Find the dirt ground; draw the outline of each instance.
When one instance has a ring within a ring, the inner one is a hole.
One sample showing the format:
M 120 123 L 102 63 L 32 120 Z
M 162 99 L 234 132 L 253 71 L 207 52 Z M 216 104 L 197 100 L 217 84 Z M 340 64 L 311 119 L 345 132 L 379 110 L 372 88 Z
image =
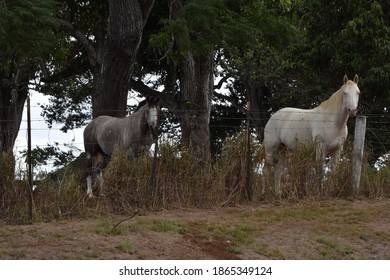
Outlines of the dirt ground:
M 156 212 L 141 212 L 132 219 L 124 221 L 116 227 L 117 223 L 123 220 L 127 216 L 101 216 L 84 219 L 67 219 L 46 223 L 37 223 L 30 225 L 0 225 L 0 259 L 390 259 L 390 200 L 362 200 L 348 201 L 342 200 L 320 201 L 275 205 L 257 203 L 251 205 L 228 207 L 213 209 L 194 209 L 164 210 Z

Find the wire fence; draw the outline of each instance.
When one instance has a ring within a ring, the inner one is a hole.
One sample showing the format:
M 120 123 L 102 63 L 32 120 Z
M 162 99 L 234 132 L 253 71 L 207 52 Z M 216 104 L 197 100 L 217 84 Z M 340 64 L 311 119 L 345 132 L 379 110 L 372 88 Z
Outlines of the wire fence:
M 69 130 L 68 133 L 62 133 L 61 124 L 54 124 L 50 129 L 43 117 L 33 117 L 31 120 L 32 144 L 33 147 L 47 148 L 53 146 L 76 153 L 81 153 L 83 150 L 84 142 L 82 136 L 83 127 Z M 235 108 L 226 108 L 220 112 L 224 115 L 219 115 L 214 111 L 211 117 L 211 121 L 209 128 L 212 142 L 218 141 L 223 143 L 224 139 L 219 138 L 222 137 L 213 131 L 224 130 L 231 132 L 245 128 L 246 116 L 235 116 L 239 111 Z M 365 114 L 367 118 L 366 146 L 381 146 L 383 151 L 390 150 L 390 138 L 383 137 L 384 133 L 388 133 L 388 125 L 390 122 L 390 119 L 385 112 L 382 114 Z M 180 138 L 180 130 L 179 123 L 174 121 L 170 121 L 164 128 L 164 136 L 160 137 L 161 141 L 174 142 Z M 27 120 L 23 119 L 20 127 L 18 141 L 16 142 L 14 150 L 20 152 L 28 148 L 25 140 L 27 132 Z M 185 113 L 194 117 L 205 112 L 204 110 L 188 109 L 175 111 L 175 115 L 181 115 Z M 266 110 L 255 110 L 251 110 L 252 115 L 258 115 L 265 116 L 270 115 L 270 111 Z M 320 120 L 316 120 L 317 123 L 321 123 L 323 128 L 326 129 L 331 121 L 329 116 Z M 251 119 L 251 120 L 258 123 L 266 123 L 270 117 Z M 41 105 L 31 105 L 31 109 L 35 111 L 41 110 Z M 165 118 L 170 112 L 163 108 L 162 113 L 162 118 Z M 198 122 L 190 123 L 193 129 L 197 129 Z M 302 123 L 302 119 L 288 120 L 292 122 Z M 317 114 L 314 111 L 304 111 L 303 113 Z M 294 125 L 290 125 L 289 129 L 295 129 Z M 303 122 L 312 122 L 308 118 Z M 0 120 L 1 123 L 8 120 Z M 241 122 L 241 126 L 236 125 Z M 350 138 L 353 134 L 349 133 Z
M 104 172 L 105 183 L 108 187 L 106 196 L 108 200 L 112 200 L 110 206 L 121 211 L 130 205 L 134 206 L 144 203 L 148 205 L 156 204 L 160 207 L 169 207 L 175 204 L 180 206 L 191 205 L 209 205 L 221 204 L 242 198 L 247 178 L 247 171 L 245 162 L 247 149 L 246 142 L 247 125 L 245 117 L 230 117 L 228 121 L 216 124 L 212 122 L 209 127 L 211 135 L 214 129 L 226 128 L 236 129 L 236 132 L 218 140 L 225 145 L 220 154 L 222 159 L 217 165 L 207 169 L 192 160 L 185 160 L 187 151 L 173 148 L 178 146 L 178 135 L 160 134 L 159 143 L 159 162 L 156 173 L 152 173 L 152 154 L 139 160 L 124 163 L 114 159 Z M 311 193 L 315 196 L 323 195 L 323 191 L 314 189 L 324 178 L 318 178 L 320 174 L 312 174 L 314 153 L 302 154 L 295 160 L 298 164 L 289 169 L 289 175 L 284 177 L 284 193 L 288 199 L 304 197 L 307 193 Z M 43 148 L 55 145 L 63 149 L 67 149 L 81 154 L 83 143 L 82 135 L 83 127 L 71 134 L 71 140 L 64 144 L 64 137 L 55 140 L 47 135 L 53 132 L 60 132 L 60 127 L 37 127 L 33 124 L 42 124 L 43 118 L 33 118 L 31 122 L 32 126 L 32 144 Z M 69 185 L 68 189 L 63 186 L 62 191 L 69 192 L 69 207 L 73 209 L 75 200 L 83 199 L 85 195 L 86 176 L 85 159 L 81 158 L 81 168 L 64 172 L 54 183 L 50 182 L 50 192 L 55 183 L 64 186 Z M 262 191 L 265 185 L 262 178 L 266 177 L 261 171 L 260 160 L 260 144 L 257 138 L 257 132 L 251 129 L 251 137 L 250 156 L 252 160 L 250 167 L 253 176 L 251 182 L 256 199 L 263 200 L 265 196 Z M 350 169 L 349 160 L 345 160 L 337 172 L 333 172 L 333 177 L 327 178 L 327 191 L 333 196 L 349 197 L 350 175 Z M 374 177 L 367 171 L 362 177 L 363 190 L 368 196 L 379 197 L 390 194 L 388 174 Z M 382 127 L 377 128 L 378 121 L 370 122 L 370 118 L 377 118 L 382 115 L 367 115 L 367 133 L 382 135 L 386 128 Z M 48 160 L 46 165 L 40 169 L 35 169 L 35 179 L 39 179 L 40 172 L 43 176 L 54 170 L 50 166 L 53 162 Z M 373 140 L 366 141 L 366 145 L 375 145 L 379 141 L 386 151 L 390 144 L 378 137 Z M 157 187 L 151 193 L 149 180 L 151 176 L 156 176 Z M 19 162 L 22 180 L 26 169 L 22 158 Z M 54 193 L 52 200 L 59 204 L 63 202 L 63 198 Z M 38 133 L 42 144 L 38 144 L 34 132 Z M 239 126 L 229 124 L 230 120 L 242 124 Z M 326 127 L 328 123 L 327 119 L 319 121 Z M 37 193 L 38 198 L 47 200 L 46 194 L 41 196 Z M 19 133 L 24 134 L 28 131 L 22 127 Z M 16 149 L 27 148 L 23 145 L 16 145 Z M 256 120 L 266 123 L 268 118 Z M 348 136 L 352 138 L 353 133 L 351 130 Z M 346 152 L 351 153 L 351 146 Z M 194 120 L 193 127 L 198 124 Z M 78 181 L 73 184 L 76 176 Z M 217 141 L 216 137 L 210 141 Z M 80 196 L 75 198 L 74 193 Z M 53 188 L 57 190 L 62 188 Z

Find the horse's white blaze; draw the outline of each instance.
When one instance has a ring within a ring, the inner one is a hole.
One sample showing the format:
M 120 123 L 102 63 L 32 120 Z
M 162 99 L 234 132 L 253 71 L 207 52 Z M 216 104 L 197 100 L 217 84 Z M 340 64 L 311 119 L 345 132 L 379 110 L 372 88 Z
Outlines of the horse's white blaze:
M 319 150 L 317 154 L 323 157 L 329 155 L 338 160 L 344 142 L 348 133 L 346 124 L 349 116 L 356 116 L 360 91 L 357 85 L 358 77 L 356 74 L 353 81 L 348 80 L 346 76 L 344 78 L 344 85 L 327 100 L 321 103 L 318 107 L 308 110 L 296 108 L 284 108 L 276 112 L 267 123 L 264 130 L 264 136 L 265 160 L 268 165 L 273 165 L 275 160 L 275 156 L 278 146 L 282 144 L 292 149 L 298 144 L 309 144 L 316 143 Z M 275 188 L 280 194 L 280 173 L 284 168 L 277 167 L 275 174 Z
M 358 103 L 359 99 L 359 94 L 360 92 L 356 84 L 351 84 L 349 88 L 348 87 L 344 93 L 344 106 L 348 111 L 350 116 L 356 116 L 357 112 Z
M 156 128 L 158 124 L 158 111 L 157 107 L 152 107 L 149 109 L 148 120 L 148 125 L 154 129 L 156 129 Z

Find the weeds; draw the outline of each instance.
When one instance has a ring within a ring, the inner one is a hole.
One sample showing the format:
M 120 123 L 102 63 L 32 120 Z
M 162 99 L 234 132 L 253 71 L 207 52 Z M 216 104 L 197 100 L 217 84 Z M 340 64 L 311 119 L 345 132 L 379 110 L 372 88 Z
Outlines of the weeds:
M 136 252 L 134 244 L 130 243 L 132 242 L 123 241 L 119 243 L 114 247 L 124 253 L 130 254 L 134 254 Z
M 335 167 L 328 163 L 322 165 L 315 161 L 316 153 L 315 147 L 300 147 L 292 154 L 281 154 L 278 159 L 286 161 L 286 166 L 282 178 L 282 198 L 273 193 L 273 172 L 265 175 L 263 171 L 263 159 L 260 155 L 260 145 L 253 138 L 250 154 L 250 179 L 247 175 L 245 133 L 240 132 L 225 141 L 219 158 L 209 163 L 201 163 L 174 144 L 160 144 L 156 167 L 152 171 L 153 165 L 153 158 L 146 156 L 130 160 L 118 151 L 114 153 L 112 159 L 103 173 L 104 181 L 104 196 L 93 199 L 86 198 L 84 171 L 76 168 L 64 170 L 56 175 L 56 179 L 48 178 L 43 180 L 34 192 L 34 221 L 43 221 L 73 217 L 82 217 L 110 213 L 127 215 L 137 209 L 146 209 L 151 211 L 191 207 L 210 208 L 244 203 L 248 201 L 247 184 L 252 188 L 252 201 L 269 201 L 270 203 L 297 202 L 308 199 L 320 199 L 325 197 L 354 198 L 358 196 L 373 198 L 390 197 L 390 167 L 382 167 L 379 171 L 365 161 L 361 181 L 361 191 L 357 193 L 351 188 L 351 165 L 350 160 L 351 148 L 347 146 L 340 162 Z M 28 221 L 28 211 L 27 207 L 28 191 L 27 181 L 15 180 L 13 175 L 15 166 L 12 153 L 4 154 L 0 154 L 0 169 L 2 173 L 0 179 L 0 218 L 3 222 L 22 223 Z M 262 192 L 264 181 L 271 182 L 264 193 Z
M 268 244 L 264 243 L 258 243 L 253 245 L 254 251 L 260 255 L 262 255 L 269 259 L 285 259 L 285 258 L 281 252 L 277 249 L 271 248 Z
M 322 259 L 344 259 L 348 258 L 348 256 L 353 254 L 356 250 L 355 248 L 347 244 L 343 244 L 335 240 L 330 239 L 328 238 L 320 237 L 316 240 L 320 245 L 319 249 L 318 247 L 319 254 L 319 258 Z
M 176 222 L 165 220 L 153 220 L 152 227 L 151 225 L 151 230 L 158 232 L 172 232 L 176 233 L 183 234 L 186 232 L 186 229 L 182 226 L 176 223 Z

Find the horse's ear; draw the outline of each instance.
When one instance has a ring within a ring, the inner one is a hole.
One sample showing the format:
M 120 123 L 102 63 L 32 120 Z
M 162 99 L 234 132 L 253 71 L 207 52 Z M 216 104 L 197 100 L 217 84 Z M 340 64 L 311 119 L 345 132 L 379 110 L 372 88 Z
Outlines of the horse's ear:
M 346 82 L 347 84 L 348 79 L 347 75 L 344 75 L 343 80 L 344 85 Z
M 155 101 L 156 99 L 157 104 L 158 103 L 160 99 L 159 96 L 156 96 Z
M 359 78 L 357 74 L 355 74 L 354 79 L 353 81 L 357 84 L 358 84 Z

